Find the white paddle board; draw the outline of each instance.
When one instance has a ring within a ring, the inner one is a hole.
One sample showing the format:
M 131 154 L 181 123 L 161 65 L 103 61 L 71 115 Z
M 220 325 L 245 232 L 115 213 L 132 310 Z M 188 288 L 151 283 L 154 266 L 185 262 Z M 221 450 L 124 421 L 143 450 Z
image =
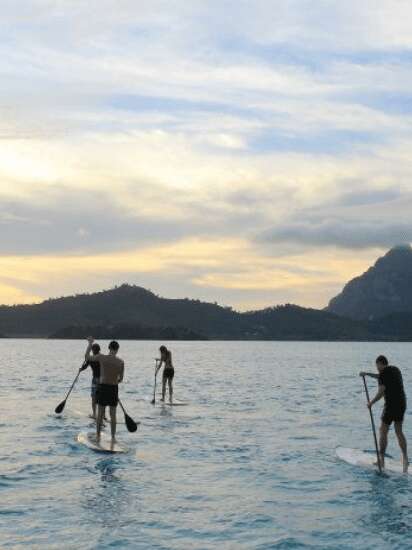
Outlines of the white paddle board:
M 187 406 L 189 403 L 178 400 L 173 400 L 172 404 L 168 401 L 164 401 L 164 402 L 159 400 L 159 402 L 161 405 L 172 406 Z
M 122 445 L 116 442 L 114 443 L 112 442 L 110 437 L 102 433 L 101 434 L 100 442 L 98 444 L 96 441 L 96 434 L 94 433 L 80 432 L 76 438 L 79 443 L 84 445 L 89 448 L 97 452 L 116 453 L 125 453 L 128 449 Z
M 336 447 L 336 454 L 338 458 L 354 466 L 359 466 L 367 468 L 372 468 L 377 470 L 378 468 L 376 464 L 377 460 L 376 452 L 367 452 L 356 449 L 341 447 Z M 403 473 L 403 468 L 399 459 L 399 462 L 391 458 L 385 457 L 385 471 L 397 473 Z

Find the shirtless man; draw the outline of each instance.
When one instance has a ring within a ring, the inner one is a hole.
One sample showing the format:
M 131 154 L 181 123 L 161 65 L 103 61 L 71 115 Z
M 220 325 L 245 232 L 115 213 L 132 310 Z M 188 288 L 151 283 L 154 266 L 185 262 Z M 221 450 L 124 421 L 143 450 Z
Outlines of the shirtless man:
M 361 372 L 359 376 L 369 376 L 378 380 L 378 391 L 375 397 L 368 404 L 369 409 L 384 396 L 385 403 L 381 420 L 379 447 L 379 454 L 381 467 L 384 468 L 385 454 L 387 446 L 389 429 L 393 421 L 394 423 L 395 431 L 402 454 L 403 470 L 406 474 L 408 470 L 408 464 L 407 443 L 402 428 L 406 406 L 406 398 L 401 371 L 396 366 L 390 366 L 386 356 L 379 356 L 376 360 L 376 366 L 378 373 Z
M 118 384 L 123 381 L 124 369 L 124 361 L 116 356 L 119 349 L 119 343 L 112 340 L 109 344 L 109 354 L 105 355 L 100 353 L 93 356 L 93 361 L 98 361 L 100 366 L 100 376 L 96 394 L 97 411 L 96 434 L 96 442 L 99 443 L 105 407 L 109 406 L 110 410 L 111 432 L 112 442 L 115 442 L 116 426 L 116 410 L 118 403 Z M 88 337 L 88 345 L 85 356 L 86 360 L 90 360 L 94 338 Z

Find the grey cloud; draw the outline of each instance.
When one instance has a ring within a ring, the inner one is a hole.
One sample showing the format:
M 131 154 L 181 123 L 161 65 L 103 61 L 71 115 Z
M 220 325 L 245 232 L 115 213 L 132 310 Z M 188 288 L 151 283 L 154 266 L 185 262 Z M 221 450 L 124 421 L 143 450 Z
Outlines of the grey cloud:
M 388 248 L 398 244 L 412 242 L 412 223 L 402 222 L 393 223 L 386 221 L 378 220 L 358 221 L 341 218 L 330 218 L 318 220 L 291 221 L 287 223 L 273 227 L 260 235 L 259 240 L 263 242 L 282 243 L 297 243 L 310 246 L 335 246 L 350 249 L 361 249 L 373 247 L 383 247 Z
M 72 190 L 64 189 L 57 193 L 48 194 L 44 192 L 44 200 L 39 202 L 39 195 L 35 201 L 12 201 L 3 199 L 0 208 L 0 253 L 21 255 L 26 254 L 69 253 L 85 253 L 111 251 L 144 243 L 159 242 L 166 238 L 171 239 L 180 237 L 187 230 L 183 225 L 169 221 L 163 217 L 159 219 L 150 219 L 134 214 L 119 206 L 115 205 L 109 196 L 83 193 L 78 193 Z
M 345 193 L 336 201 L 338 205 L 346 207 L 370 205 L 391 202 L 398 199 L 402 196 L 400 189 L 396 188 L 391 188 L 380 190 L 371 188 L 364 190 Z
M 167 244 L 183 238 L 198 236 L 221 237 L 247 235 L 251 228 L 262 228 L 262 220 L 268 222 L 258 207 L 242 207 L 232 203 L 230 197 L 213 193 L 188 196 L 184 191 L 171 191 L 152 183 L 135 182 L 119 190 L 121 196 L 126 189 L 134 204 L 121 206 L 114 201 L 115 197 L 106 192 L 80 192 L 68 187 L 44 188 L 41 193 L 24 200 L 12 200 L 3 198 L 0 203 L 0 254 L 23 255 L 57 253 L 89 254 L 130 249 L 143 245 Z M 143 213 L 148 203 L 155 214 L 150 215 L 139 212 L 141 204 Z

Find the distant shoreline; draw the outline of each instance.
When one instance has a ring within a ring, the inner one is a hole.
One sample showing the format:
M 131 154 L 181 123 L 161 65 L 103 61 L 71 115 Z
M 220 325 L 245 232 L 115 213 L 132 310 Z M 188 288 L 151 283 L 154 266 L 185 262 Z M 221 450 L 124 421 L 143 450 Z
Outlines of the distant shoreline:
M 231 339 L 223 338 L 195 339 L 197 340 L 189 339 L 143 338 L 136 339 L 118 337 L 114 337 L 120 341 L 137 342 L 161 342 L 165 341 L 174 342 L 240 342 L 244 343 L 261 342 L 295 342 L 334 343 L 412 343 L 412 339 L 337 339 L 308 339 L 298 338 L 294 339 L 290 338 L 268 339 Z M 0 340 L 36 340 L 59 341 L 84 341 L 84 338 L 58 338 L 41 335 L 11 335 L 7 336 L 1 335 Z M 98 340 L 111 340 L 107 337 L 97 337 Z

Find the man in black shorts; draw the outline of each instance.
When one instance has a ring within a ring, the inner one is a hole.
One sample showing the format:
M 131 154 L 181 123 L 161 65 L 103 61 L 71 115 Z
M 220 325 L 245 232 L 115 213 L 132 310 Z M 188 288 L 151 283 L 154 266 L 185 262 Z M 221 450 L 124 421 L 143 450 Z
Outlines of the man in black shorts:
M 107 405 L 110 409 L 111 431 L 112 441 L 115 442 L 116 424 L 116 410 L 118 403 L 118 384 L 123 381 L 124 369 L 124 361 L 116 356 L 120 345 L 115 341 L 109 342 L 109 355 L 100 354 L 93 356 L 93 361 L 98 361 L 100 366 L 100 376 L 96 394 L 96 400 L 98 408 L 96 426 L 96 442 L 100 442 L 100 437 L 104 413 Z M 89 336 L 88 341 L 89 343 L 86 352 L 86 360 L 90 360 L 92 347 L 94 339 Z
M 380 462 L 383 469 L 384 467 L 385 453 L 387 448 L 388 432 L 393 421 L 394 423 L 395 431 L 402 454 L 403 470 L 406 474 L 408 470 L 408 464 L 407 443 L 402 428 L 406 407 L 406 398 L 401 371 L 396 366 L 390 366 L 386 357 L 382 355 L 376 359 L 376 366 L 379 374 L 363 372 L 360 372 L 361 376 L 370 376 L 378 380 L 378 391 L 375 397 L 368 404 L 369 409 L 384 396 L 385 403 L 381 420 L 379 449 Z

